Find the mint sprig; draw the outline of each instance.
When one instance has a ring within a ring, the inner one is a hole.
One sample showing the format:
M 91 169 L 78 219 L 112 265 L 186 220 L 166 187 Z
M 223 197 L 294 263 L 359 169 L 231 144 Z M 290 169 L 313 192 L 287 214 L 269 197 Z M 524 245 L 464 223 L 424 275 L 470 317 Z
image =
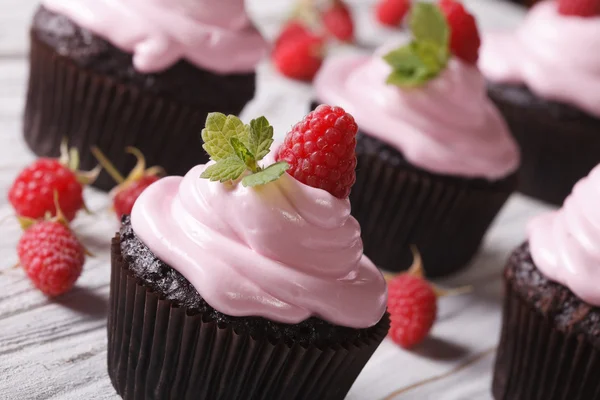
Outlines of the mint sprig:
M 206 125 L 202 132 L 203 147 L 215 163 L 206 168 L 201 175 L 201 178 L 223 182 L 236 180 L 245 175 L 242 179 L 242 184 L 249 187 L 263 185 L 279 178 L 290 166 L 285 162 L 279 162 L 262 169 L 257 163 L 268 154 L 273 141 L 273 128 L 264 116 L 253 120 L 249 124 L 245 124 L 237 117 L 232 115 L 226 116 L 220 113 L 210 113 L 207 118 Z
M 436 77 L 445 69 L 450 58 L 449 42 L 450 30 L 445 17 L 436 4 L 419 2 L 414 5 L 410 17 L 410 26 L 413 36 L 412 42 L 386 54 L 383 58 L 393 69 L 387 79 L 387 83 L 403 87 L 413 87 L 420 86 Z

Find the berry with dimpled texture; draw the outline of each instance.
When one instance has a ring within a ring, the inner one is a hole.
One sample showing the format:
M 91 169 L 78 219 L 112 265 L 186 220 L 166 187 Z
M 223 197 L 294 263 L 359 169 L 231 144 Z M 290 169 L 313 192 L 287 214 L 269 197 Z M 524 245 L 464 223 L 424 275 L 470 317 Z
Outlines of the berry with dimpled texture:
M 391 323 L 389 335 L 392 340 L 404 348 L 411 348 L 422 342 L 428 335 L 435 321 L 437 313 L 437 297 L 434 289 L 424 278 L 403 272 L 391 280 L 388 284 L 388 311 L 390 315 Z
M 54 202 L 54 192 L 58 195 L 60 208 L 65 216 L 69 221 L 73 219 L 78 211 L 84 206 L 82 186 L 75 173 L 56 159 L 41 158 L 27 167 L 18 175 L 9 191 L 9 200 L 18 216 L 34 219 L 42 219 L 48 212 L 53 216 L 57 214 Z
M 440 0 L 439 7 L 445 16 L 450 29 L 450 48 L 452 53 L 458 58 L 470 64 L 476 65 L 479 55 L 479 50 L 481 43 L 479 32 L 475 18 L 471 14 L 467 12 L 463 5 L 459 1 L 453 0 Z
M 558 0 L 558 12 L 563 15 L 568 16 L 588 17 L 592 17 L 600 15 L 600 0 Z
M 278 70 L 285 76 L 293 79 L 305 81 L 311 81 L 321 67 L 323 61 L 324 39 L 311 33 L 297 37 L 288 39 L 279 44 L 275 49 L 272 55 L 273 62 Z
M 113 202 L 113 206 L 119 220 L 123 215 L 127 215 L 131 214 L 132 209 L 138 197 L 146 188 L 159 179 L 159 177 L 155 175 L 146 175 L 128 184 L 120 190 L 118 190 L 114 196 Z
M 286 161 L 290 167 L 287 172 L 297 180 L 310 186 L 326 190 L 334 196 L 342 199 L 347 198 L 356 179 L 355 169 L 356 165 L 356 136 L 358 128 L 354 118 L 339 107 L 333 107 L 326 105 L 320 105 L 300 122 L 296 124 L 288 134 L 283 145 L 278 149 L 277 161 Z
M 350 42 L 354 40 L 354 23 L 348 6 L 342 0 L 334 0 L 331 6 L 322 13 L 322 17 L 323 23 L 327 31 L 334 37 L 341 41 Z
M 19 241 L 17 249 L 20 263 L 29 278 L 38 289 L 49 296 L 58 296 L 70 290 L 74 285 L 81 273 L 85 259 L 85 250 L 69 228 L 62 223 L 54 220 L 49 220 L 36 223 L 27 229 Z
M 402 23 L 409 10 L 411 5 L 410 0 L 381 0 L 376 7 L 376 18 L 382 25 L 393 27 L 399 27 Z
M 299 20 L 292 19 L 285 24 L 279 34 L 275 42 L 274 48 L 278 47 L 282 44 L 292 40 L 311 35 L 311 32 L 309 28 Z

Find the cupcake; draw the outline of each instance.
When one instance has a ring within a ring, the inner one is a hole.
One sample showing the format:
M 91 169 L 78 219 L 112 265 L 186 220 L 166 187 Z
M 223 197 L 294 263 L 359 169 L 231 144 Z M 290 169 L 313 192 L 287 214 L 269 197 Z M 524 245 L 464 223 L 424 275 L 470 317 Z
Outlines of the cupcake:
M 415 244 L 421 252 L 429 276 L 446 275 L 466 265 L 476 252 L 487 229 L 515 187 L 519 153 L 503 119 L 486 95 L 485 82 L 476 66 L 478 34 L 474 19 L 455 1 L 442 1 L 439 6 L 416 2 L 411 15 L 412 40 L 385 46 L 370 57 L 338 57 L 327 60 L 317 77 L 315 85 L 318 100 L 339 105 L 353 114 L 359 127 L 356 150 L 358 162 L 356 182 L 351 194 L 352 213 L 361 225 L 365 252 L 379 267 L 392 271 L 406 269 L 411 263 L 410 245 Z M 463 41 L 450 36 L 451 29 L 440 9 L 447 14 L 452 13 L 465 21 L 465 32 L 472 34 Z
M 63 137 L 80 151 L 82 168 L 91 169 L 97 163 L 90 151 L 91 145 L 100 148 L 121 172 L 133 168 L 133 161 L 125 155 L 123 149 L 127 146 L 139 147 L 151 165 L 161 165 L 171 174 L 183 174 L 199 162 L 207 161 L 208 157 L 199 151 L 199 134 L 209 111 L 216 110 L 236 116 L 255 95 L 255 66 L 266 50 L 266 43 L 247 17 L 242 0 L 224 0 L 217 2 L 206 0 L 147 0 L 143 1 L 111 0 L 44 0 L 34 17 L 31 32 L 30 75 L 24 121 L 24 136 L 29 146 L 38 156 L 57 156 Z M 104 172 L 94 184 L 107 191 L 116 183 Z
M 480 67 L 489 82 L 488 88 L 490 96 L 502 112 L 522 150 L 522 163 L 519 190 L 525 194 L 556 205 L 562 204 L 576 182 L 587 174 L 600 160 L 600 138 L 597 133 L 600 129 L 600 54 L 593 49 L 600 48 L 600 10 L 595 9 L 594 15 L 583 17 L 578 14 L 590 14 L 570 7 L 588 4 L 568 0 L 560 2 L 546 1 L 535 6 L 515 33 L 492 33 L 484 37 Z
M 600 306 L 600 216 L 597 205 L 600 198 L 600 165 L 576 185 L 560 210 L 540 216 L 530 222 L 528 229 L 528 242 L 517 249 L 510 258 L 505 273 L 506 298 L 504 304 L 503 326 L 494 375 L 493 392 L 496 400 L 562 399 L 577 400 L 592 400 L 600 398 Z
M 264 117 L 244 126 L 236 117 L 210 114 L 204 131 L 205 147 L 213 161 L 193 168 L 183 177 L 165 177 L 147 188 L 136 201 L 131 217 L 124 216 L 119 234 L 112 241 L 112 268 L 108 325 L 108 371 L 114 387 L 124 399 L 143 398 L 168 399 L 343 399 L 363 367 L 385 336 L 389 327 L 389 318 L 386 312 L 387 289 L 382 275 L 373 263 L 364 256 L 358 223 L 350 214 L 350 200 L 337 198 L 325 190 L 305 185 L 284 171 L 290 167 L 285 161 L 269 165 L 274 155 L 267 155 L 273 132 Z

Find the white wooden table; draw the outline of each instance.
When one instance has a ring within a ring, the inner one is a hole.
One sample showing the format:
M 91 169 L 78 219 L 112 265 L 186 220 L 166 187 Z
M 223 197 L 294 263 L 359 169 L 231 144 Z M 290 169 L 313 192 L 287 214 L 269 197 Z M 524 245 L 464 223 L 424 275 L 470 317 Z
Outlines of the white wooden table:
M 105 194 L 89 189 L 86 193 L 88 204 L 95 214 L 79 217 L 73 227 L 96 257 L 89 259 L 75 289 L 57 300 L 49 300 L 32 287 L 22 271 L 9 268 L 17 262 L 15 247 L 21 230 L 13 218 L 3 219 L 0 228 L 0 400 L 44 399 L 117 399 L 106 372 L 106 315 L 109 286 L 109 241 L 118 225 L 115 217 L 108 212 L 109 202 Z M 365 369 L 350 392 L 348 399 L 433 399 L 437 400 L 490 399 L 490 383 L 495 347 L 498 340 L 502 291 L 500 274 L 508 253 L 524 239 L 524 227 L 528 218 L 544 210 L 545 206 L 516 194 L 509 202 L 490 231 L 480 254 L 465 272 L 441 283 L 452 286 L 471 284 L 475 288 L 472 294 L 441 300 L 439 318 L 429 339 L 415 352 L 405 352 L 386 339 Z M 21 138 L 21 120 L 27 76 L 27 30 L 36 0 L 0 0 L 0 219 L 12 213 L 5 195 L 16 173 L 33 158 Z M 280 78 L 266 62 L 260 69 L 259 89 L 256 100 L 247 107 L 244 115 L 267 115 L 280 136 L 306 112 L 311 95 L 311 87 Z M 513 27 L 524 14 L 518 7 L 493 0 L 472 0 L 467 2 L 477 15 L 484 29 Z M 252 0 L 248 5 L 268 36 L 273 35 L 286 12 L 289 0 Z M 372 23 L 368 0 L 354 0 L 354 4 L 359 27 L 358 32 L 362 44 L 370 48 L 381 43 L 392 33 Z

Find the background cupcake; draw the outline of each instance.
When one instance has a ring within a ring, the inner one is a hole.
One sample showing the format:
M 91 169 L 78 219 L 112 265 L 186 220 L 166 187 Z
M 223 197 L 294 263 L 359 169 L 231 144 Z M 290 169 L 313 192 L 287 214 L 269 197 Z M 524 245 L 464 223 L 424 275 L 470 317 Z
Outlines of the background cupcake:
M 489 83 L 489 94 L 502 112 L 522 150 L 522 162 L 519 190 L 526 194 L 557 205 L 562 203 L 575 183 L 589 172 L 600 160 L 600 60 L 600 52 L 593 50 L 600 48 L 600 11 L 594 2 L 563 1 L 544 1 L 532 9 L 521 27 L 514 33 L 501 33 L 489 34 L 484 38 L 480 66 Z
M 225 0 L 217 3 L 205 0 L 183 1 L 148 0 L 143 2 L 96 0 L 71 1 L 67 0 L 44 0 L 34 18 L 31 34 L 30 76 L 24 124 L 25 139 L 34 152 L 41 156 L 57 156 L 61 139 L 65 138 L 80 151 L 82 168 L 91 168 L 97 163 L 88 149 L 94 144 L 104 152 L 120 171 L 130 171 L 134 162 L 123 153 L 124 146 L 134 146 L 142 151 L 151 165 L 161 165 L 171 174 L 182 174 L 206 158 L 199 150 L 199 135 L 208 111 L 218 110 L 228 114 L 238 114 L 255 93 L 255 66 L 266 50 L 266 43 L 247 17 L 242 0 Z M 115 184 L 108 175 L 102 174 L 96 182 L 97 186 L 107 190 Z
M 577 184 L 561 209 L 536 218 L 529 224 L 529 241 L 514 252 L 508 263 L 505 273 L 506 294 L 501 341 L 498 350 L 493 389 L 495 399 L 515 400 L 537 398 L 552 399 L 597 399 L 600 393 L 600 384 L 597 377 L 600 372 L 600 288 L 598 284 L 600 280 L 600 216 L 597 205 L 599 200 L 600 165 Z
M 385 280 L 374 264 L 363 255 L 359 224 L 350 215 L 350 200 L 336 198 L 325 190 L 305 185 L 285 172 L 286 163 L 259 162 L 266 154 L 272 141 L 272 130 L 264 118 L 252 121 L 245 129 L 219 130 L 219 126 L 244 126 L 234 117 L 212 114 L 203 135 L 205 146 L 214 162 L 194 167 L 185 177 L 169 177 L 159 180 L 143 192 L 135 204 L 131 218 L 125 218 L 120 233 L 113 241 L 110 311 L 108 325 L 108 371 L 117 392 L 126 399 L 143 397 L 232 399 L 241 398 L 286 399 L 343 399 L 358 375 L 387 332 L 390 320 L 385 312 L 387 295 Z
M 479 38 L 475 20 L 455 1 L 442 1 L 440 6 L 416 3 L 412 12 L 411 25 L 414 37 L 410 43 L 393 44 L 380 50 L 372 57 L 340 57 L 327 60 L 315 81 L 318 100 L 341 106 L 353 114 L 360 129 L 357 139 L 357 180 L 351 194 L 352 212 L 361 224 L 366 253 L 378 266 L 390 270 L 406 269 L 411 263 L 410 244 L 416 244 L 422 253 L 428 274 L 432 276 L 447 274 L 465 265 L 476 252 L 486 230 L 516 185 L 514 173 L 518 166 L 518 150 L 499 113 L 486 96 L 484 80 L 476 66 Z M 463 31 L 457 36 L 449 34 L 460 26 Z

